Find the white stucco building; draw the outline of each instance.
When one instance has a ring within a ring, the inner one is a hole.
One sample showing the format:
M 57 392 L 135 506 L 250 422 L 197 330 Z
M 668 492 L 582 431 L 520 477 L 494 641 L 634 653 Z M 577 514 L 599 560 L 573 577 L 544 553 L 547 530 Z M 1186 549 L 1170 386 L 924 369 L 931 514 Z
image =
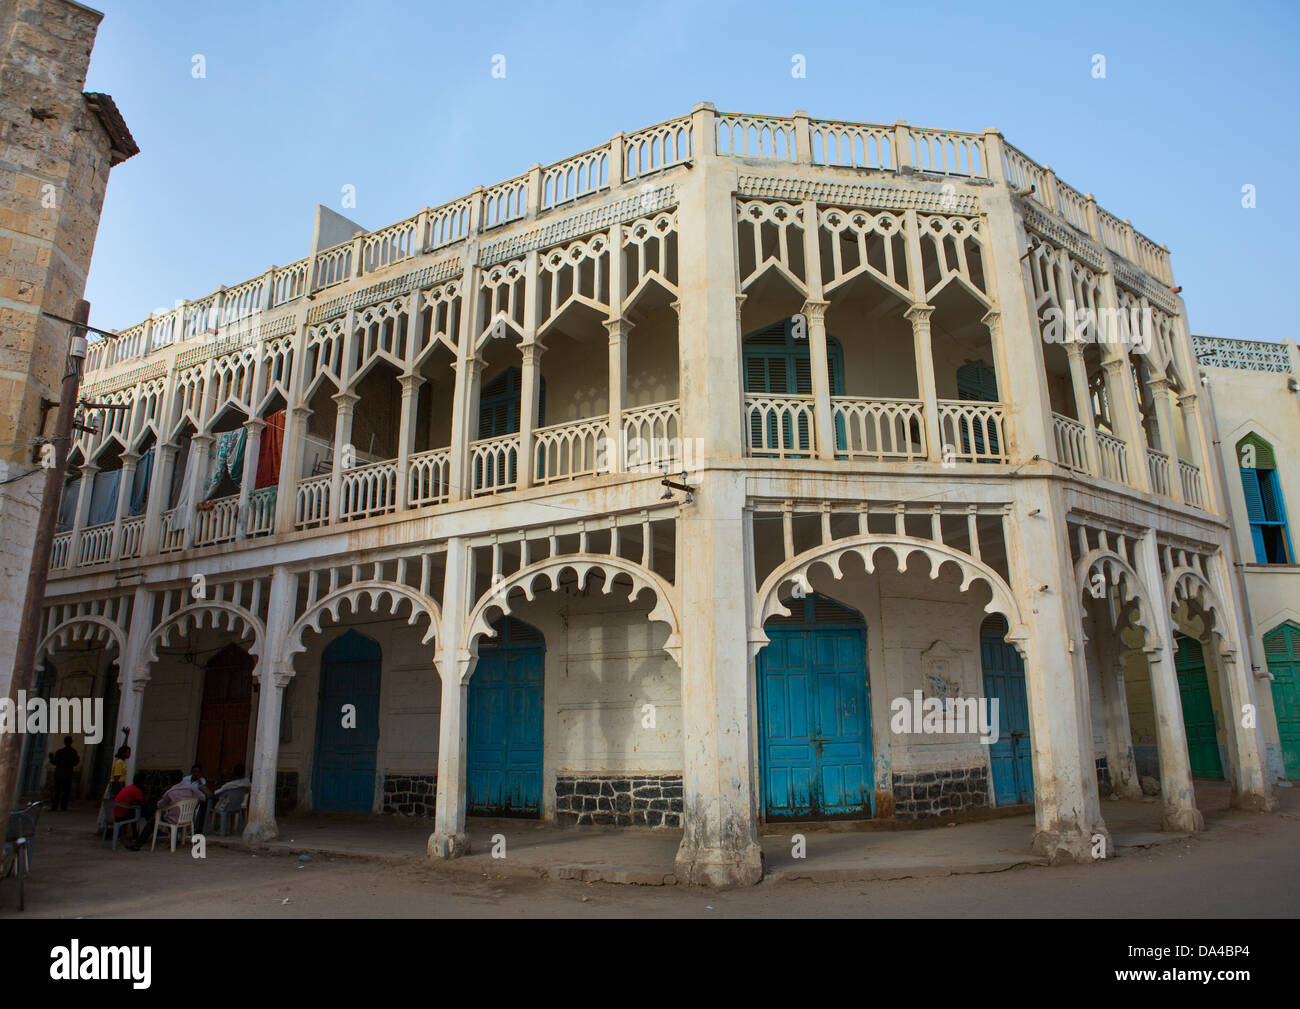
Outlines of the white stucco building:
M 1229 712 L 1257 702 L 1234 551 L 1190 337 L 1166 251 L 1013 147 L 999 134 L 721 113 L 707 106 L 370 232 L 322 209 L 307 258 L 153 317 L 92 349 L 86 393 L 128 407 L 78 444 L 50 581 L 46 625 L 47 683 L 78 662 L 93 692 L 110 686 L 119 728 L 130 727 L 135 768 L 175 777 L 197 757 L 218 778 L 238 760 L 252 766 L 251 837 L 273 835 L 277 805 L 432 816 L 431 857 L 463 853 L 466 815 L 506 814 L 643 829 L 683 829 L 678 878 L 725 886 L 759 879 L 759 820 L 955 816 L 1033 802 L 1036 851 L 1086 861 L 1106 832 L 1099 796 L 1137 793 L 1141 750 L 1130 716 L 1136 682 L 1150 721 L 1164 827 L 1197 829 L 1192 757 L 1204 726 L 1184 723 L 1177 655 L 1201 656 L 1181 677 Z M 895 703 L 997 697 L 1003 732 L 988 746 L 974 732 L 895 731 Z M 1261 730 L 1227 718 L 1222 753 L 1237 805 L 1271 807 Z

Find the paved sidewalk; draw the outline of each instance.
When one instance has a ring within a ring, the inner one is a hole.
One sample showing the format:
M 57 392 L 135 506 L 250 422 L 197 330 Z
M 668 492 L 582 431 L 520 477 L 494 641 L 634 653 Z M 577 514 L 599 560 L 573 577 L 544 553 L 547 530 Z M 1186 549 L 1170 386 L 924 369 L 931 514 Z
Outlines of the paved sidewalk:
M 1035 821 L 1031 812 L 989 819 L 902 829 L 895 823 L 767 825 L 760 839 L 769 879 L 804 879 L 822 882 L 847 882 L 997 872 L 1023 865 L 1046 865 L 1046 859 L 1029 851 Z M 490 878 L 568 879 L 661 886 L 676 883 L 672 864 L 683 833 L 679 830 L 623 828 L 563 828 L 537 821 L 476 819 L 468 823 L 472 854 L 452 861 L 430 863 L 436 871 Z M 395 863 L 424 863 L 432 821 L 394 816 L 305 814 L 279 818 L 280 837 L 263 846 L 270 851 L 299 856 L 319 853 Z M 1118 858 L 1136 848 L 1177 841 L 1186 835 L 1159 832 L 1159 801 L 1103 800 L 1102 809 Z M 1208 830 L 1236 814 L 1227 809 L 1231 791 L 1226 783 L 1197 782 L 1197 795 Z M 94 812 L 89 806 L 72 812 L 43 815 L 40 825 L 71 832 L 93 832 Z M 208 844 L 243 845 L 239 836 L 221 838 L 209 833 Z M 794 834 L 804 835 L 804 858 L 793 857 Z

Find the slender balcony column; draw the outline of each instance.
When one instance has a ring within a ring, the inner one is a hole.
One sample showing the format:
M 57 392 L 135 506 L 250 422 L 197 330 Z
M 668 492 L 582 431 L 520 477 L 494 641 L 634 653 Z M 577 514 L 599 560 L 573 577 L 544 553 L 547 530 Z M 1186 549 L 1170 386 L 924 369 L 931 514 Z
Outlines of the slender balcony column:
M 1008 365 L 1002 313 L 995 308 L 985 313 L 981 320 L 988 330 L 996 380 L 998 387 L 998 400 L 1005 404 L 1003 423 L 1005 450 L 1009 459 L 1014 460 L 1021 458 L 1017 430 L 1018 412 L 1011 407 L 1011 396 L 1008 390 L 1012 372 Z
M 540 359 L 546 348 L 538 341 L 521 344 L 521 382 L 517 476 L 517 487 L 521 489 L 532 486 L 535 476 L 533 439 L 538 415 L 540 391 L 539 371 Z
M 935 376 L 932 351 L 930 320 L 934 309 L 930 304 L 915 305 L 907 310 L 905 316 L 912 324 L 914 339 L 914 349 L 919 398 L 922 399 L 927 440 L 927 457 L 931 462 L 942 459 L 942 449 Z
M 415 430 L 418 419 L 418 391 L 425 381 L 424 377 L 413 373 L 407 373 L 400 376 L 399 380 L 402 387 L 397 470 L 397 482 L 395 504 L 396 510 L 401 511 L 408 507 L 410 466 Z
M 1149 383 L 1155 407 L 1157 424 L 1161 449 L 1168 456 L 1170 497 L 1177 502 L 1183 502 L 1183 497 L 1179 472 L 1179 455 L 1175 437 L 1169 398 L 1169 380 L 1162 376 L 1152 377 Z
M 360 397 L 353 392 L 340 392 L 331 396 L 337 407 L 336 413 L 335 434 L 330 492 L 330 522 L 335 523 L 341 521 L 343 500 L 343 472 L 356 466 L 355 449 L 351 444 L 353 420 L 356 404 Z
M 297 592 L 297 576 L 278 566 L 273 569 L 270 585 L 266 638 L 254 672 L 259 684 L 257 717 L 248 821 L 243 831 L 243 838 L 250 843 L 275 838 L 278 832 L 275 817 L 275 800 L 283 693 L 294 674 L 292 658 L 287 651 L 289 633 L 292 626 Z
M 150 479 L 141 549 L 141 556 L 157 555 L 161 546 L 161 532 L 163 513 L 172 480 L 178 446 L 172 443 L 162 443 L 156 450 L 155 464 Z
M 1208 510 L 1215 510 L 1217 499 L 1214 493 L 1214 482 L 1211 477 L 1213 463 L 1205 454 L 1206 443 L 1202 438 L 1203 424 L 1199 403 L 1199 397 L 1194 393 L 1185 393 L 1177 395 L 1177 401 L 1188 437 L 1190 460 L 1200 470 L 1202 505 Z
M 81 468 L 81 477 L 78 487 L 78 496 L 72 531 L 70 538 L 68 556 L 68 567 L 76 567 L 79 563 L 79 543 L 88 518 L 88 513 L 91 501 L 94 479 L 99 470 L 98 466 L 92 463 L 86 463 Z
M 184 523 L 183 548 L 188 549 L 194 544 L 198 496 L 202 489 L 200 481 L 207 468 L 211 449 L 216 440 L 213 434 L 196 435 L 191 440 L 187 479 L 186 512 Z
M 129 737 L 132 754 L 128 761 L 128 782 L 133 778 L 139 747 L 143 694 L 149 680 L 150 670 L 144 661 L 144 645 L 153 628 L 153 598 L 147 587 L 141 584 L 135 587 L 124 650 L 118 661 L 119 705 L 116 722 L 117 740 L 107 738 L 102 742 L 115 752 L 121 741 L 124 729 L 130 729 Z
M 1107 397 L 1112 419 L 1118 428 L 1118 434 L 1124 443 L 1127 455 L 1129 482 L 1134 488 L 1149 494 L 1151 487 L 1146 455 L 1146 445 L 1127 358 L 1122 356 L 1103 361 L 1102 365 Z
M 816 458 L 834 459 L 836 448 L 834 436 L 825 318 L 828 301 L 809 299 L 801 309 L 807 321 L 807 336 L 809 343 L 812 392 L 814 397 L 814 421 Z
M 620 317 L 608 320 L 603 323 L 609 332 L 608 391 L 609 414 L 606 444 L 606 469 L 611 473 L 624 472 L 628 447 L 624 444 L 622 415 L 626 398 L 627 384 L 627 340 L 633 324 Z
M 469 445 L 477 431 L 477 419 L 479 392 L 479 383 L 483 362 L 477 356 L 471 355 L 451 363 L 455 373 L 450 454 L 450 500 L 467 499 L 473 495 L 469 485 L 472 480 Z
M 240 490 L 237 512 L 238 517 L 236 535 L 241 540 L 247 538 L 250 514 L 249 507 L 250 497 L 254 489 L 260 457 L 262 435 L 265 427 L 265 421 L 256 417 L 245 422 L 246 439 Z
M 1065 345 L 1069 363 L 1073 394 L 1080 423 L 1085 427 L 1086 437 L 1087 464 L 1092 475 L 1100 476 L 1101 472 L 1097 433 L 1088 387 L 1087 370 L 1082 347 L 1076 340 L 1070 340 Z
M 296 405 L 286 411 L 285 425 L 278 483 L 274 531 L 286 533 L 294 531 L 296 520 L 297 483 L 301 478 L 306 454 L 308 423 L 313 410 L 304 405 Z
M 132 451 L 122 454 L 123 464 L 119 480 L 112 538 L 109 556 L 109 560 L 118 560 L 122 543 L 121 532 L 126 510 L 129 503 L 135 474 L 140 456 Z

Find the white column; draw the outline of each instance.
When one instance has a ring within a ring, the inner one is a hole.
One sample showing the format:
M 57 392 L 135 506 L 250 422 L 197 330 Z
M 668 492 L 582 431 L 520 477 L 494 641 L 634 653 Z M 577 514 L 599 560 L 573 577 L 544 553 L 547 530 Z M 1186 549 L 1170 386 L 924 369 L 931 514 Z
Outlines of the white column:
M 930 318 L 934 310 L 931 305 L 915 305 L 906 311 L 905 315 L 913 327 L 915 363 L 919 397 L 922 401 L 927 443 L 927 460 L 938 461 L 944 457 L 938 407 L 937 392 L 932 353 Z
M 137 585 L 133 595 L 129 625 L 123 654 L 119 658 L 119 682 L 120 690 L 116 740 L 107 740 L 115 753 L 121 742 L 123 729 L 130 729 L 128 745 L 132 748 L 127 765 L 127 783 L 131 781 L 136 767 L 139 750 L 143 696 L 150 678 L 150 668 L 145 664 L 144 645 L 153 628 L 153 597 L 144 585 Z
M 1077 341 L 1072 339 L 1065 344 L 1069 364 L 1073 395 L 1079 422 L 1085 427 L 1087 460 L 1090 473 L 1096 476 L 1101 475 L 1097 434 L 1087 376 L 1087 370 L 1082 347 Z
M 410 467 L 418 413 L 418 390 L 425 380 L 420 374 L 407 373 L 400 376 L 401 394 L 400 422 L 397 465 L 396 510 L 401 511 L 407 509 L 409 497 Z
M 521 392 L 519 414 L 519 440 L 517 474 L 517 485 L 520 490 L 531 486 L 535 478 L 534 437 L 540 402 L 540 360 L 545 348 L 538 342 L 521 344 Z
M 812 390 L 814 402 L 815 457 L 823 459 L 835 459 L 835 447 L 825 317 L 829 302 L 809 299 L 803 306 L 802 310 L 807 320 Z
M 632 324 L 620 316 L 603 322 L 609 333 L 608 378 L 608 399 L 609 407 L 606 449 L 606 468 L 609 473 L 625 472 L 627 449 L 623 436 L 623 423 L 622 418 L 627 392 L 627 342 Z
M 284 436 L 277 489 L 276 514 L 274 528 L 275 533 L 293 532 L 296 521 L 297 485 L 302 476 L 307 444 L 308 423 L 312 412 L 306 405 L 296 405 L 286 411 Z
M 81 467 L 81 477 L 78 487 L 78 496 L 72 532 L 70 539 L 68 557 L 68 567 L 72 568 L 80 564 L 79 547 L 82 534 L 88 519 L 88 513 L 91 502 L 94 479 L 99 470 L 98 465 L 88 462 Z
M 129 504 L 135 474 L 140 456 L 134 452 L 127 452 L 122 455 L 123 465 L 119 479 L 113 531 L 109 557 L 113 561 L 118 560 L 122 544 L 121 530 L 126 510 Z
M 1124 443 L 1127 457 L 1129 482 L 1138 491 L 1150 494 L 1151 486 L 1146 453 L 1146 441 L 1136 398 L 1136 393 L 1131 380 L 1131 367 L 1126 357 L 1121 355 L 1102 362 L 1108 404 L 1112 421 L 1116 426 L 1116 433 Z
M 1175 437 L 1169 398 L 1169 382 L 1165 377 L 1157 375 L 1150 379 L 1149 384 L 1154 404 L 1161 450 L 1168 456 L 1170 498 L 1177 502 L 1181 502 L 1183 497 L 1179 475 L 1179 456 Z
M 1161 829 L 1176 832 L 1194 832 L 1203 829 L 1203 817 L 1196 805 L 1174 654 L 1174 629 L 1164 590 L 1155 531 L 1149 530 L 1137 539 L 1137 567 L 1153 611 L 1152 618 L 1156 626 L 1151 628 L 1146 651 L 1156 726 L 1162 804 Z
M 360 397 L 353 392 L 339 392 L 332 396 L 337 408 L 334 434 L 333 463 L 330 490 L 330 522 L 335 523 L 341 522 L 343 506 L 343 471 L 356 467 L 355 450 L 351 444 L 353 419 L 356 404 Z
M 192 437 L 188 462 L 185 528 L 183 539 L 183 548 L 188 549 L 194 544 L 198 498 L 203 489 L 201 482 L 206 473 L 212 446 L 216 440 L 212 434 L 197 434 Z
M 470 566 L 471 551 L 463 539 L 454 536 L 447 543 L 442 619 L 435 660 L 441 683 L 438 771 L 435 801 L 435 832 L 429 837 L 426 850 L 429 858 L 452 859 L 469 853 L 470 845 L 466 830 L 466 742 L 468 681 L 462 683 L 462 674 L 467 677 L 473 673 L 473 660 L 463 639 L 464 627 L 471 603 L 472 584 Z
M 243 838 L 250 843 L 275 838 L 278 834 L 275 818 L 275 800 L 283 691 L 294 675 L 291 656 L 287 654 L 288 637 L 294 620 L 297 598 L 297 577 L 281 565 L 273 569 L 270 586 L 266 638 L 254 672 L 259 685 L 253 765 L 250 776 L 252 783 L 248 821 L 243 831 Z
M 265 421 L 256 417 L 245 422 L 246 437 L 237 514 L 238 518 L 236 533 L 238 540 L 247 538 L 250 515 L 249 502 L 254 488 L 260 457 L 262 435 L 265 427 Z
M 155 452 L 155 460 L 150 480 L 141 549 L 141 557 L 155 555 L 159 552 L 163 513 L 167 504 L 178 448 L 174 443 L 159 444 Z

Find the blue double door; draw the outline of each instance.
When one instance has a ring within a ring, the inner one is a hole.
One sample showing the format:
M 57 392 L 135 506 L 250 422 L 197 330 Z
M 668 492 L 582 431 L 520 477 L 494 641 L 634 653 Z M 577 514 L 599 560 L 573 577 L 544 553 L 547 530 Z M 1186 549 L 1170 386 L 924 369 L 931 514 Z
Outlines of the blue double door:
M 797 820 L 869 817 L 873 813 L 874 793 L 865 627 L 855 612 L 819 595 L 787 601 L 793 617 L 770 621 L 765 629 L 770 641 L 758 655 L 757 668 L 761 732 L 760 751 L 765 816 L 769 820 Z
M 480 641 L 479 655 L 468 691 L 467 730 L 467 811 L 469 815 L 537 818 L 542 810 L 544 639 L 536 629 L 510 617 L 495 623 L 496 638 Z
M 981 630 L 980 646 L 985 699 L 998 699 L 998 740 L 989 745 L 989 760 L 996 806 L 1034 802 L 1032 758 L 1025 672 L 1023 661 L 1015 648 L 1004 640 L 1008 627 L 1000 616 L 986 621 Z
M 350 630 L 329 645 L 322 656 L 313 783 L 313 805 L 316 810 L 350 812 L 371 812 L 373 808 L 379 731 L 380 680 L 382 655 L 379 643 Z

